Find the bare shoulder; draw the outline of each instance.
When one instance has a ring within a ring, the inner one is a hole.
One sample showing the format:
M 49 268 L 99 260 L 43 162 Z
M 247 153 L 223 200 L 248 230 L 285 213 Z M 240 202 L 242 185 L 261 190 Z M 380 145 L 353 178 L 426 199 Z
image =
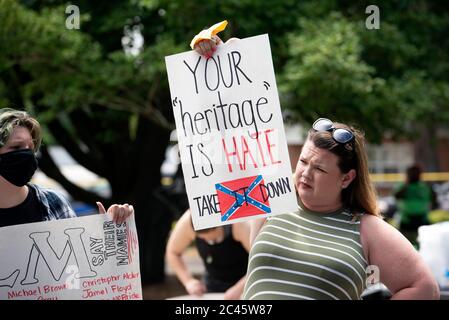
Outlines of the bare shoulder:
M 175 227 L 172 231 L 171 238 L 179 240 L 178 241 L 183 238 L 183 242 L 186 241 L 193 241 L 195 237 L 195 231 L 194 231 L 191 219 L 191 215 L 190 210 L 187 210 L 180 218 L 176 223 Z
M 362 245 L 369 245 L 375 243 L 393 242 L 397 243 L 399 241 L 399 245 L 409 245 L 408 240 L 394 227 L 388 223 L 384 221 L 381 217 L 369 214 L 365 214 L 361 217 L 360 226 L 360 234 Z
M 396 228 L 384 221 L 381 217 L 369 214 L 364 214 L 361 218 L 360 231 L 361 243 L 366 257 L 368 261 L 373 259 L 377 251 L 385 249 L 385 247 L 390 247 L 392 250 L 394 246 L 397 250 L 406 249 L 407 252 L 413 248 L 408 241 Z
M 191 214 L 190 210 L 188 210 L 184 212 L 184 213 L 179 219 L 177 223 L 177 225 L 180 225 L 184 227 L 190 226 L 193 232 L 193 226 L 191 222 Z
M 389 224 L 382 219 L 381 217 L 369 214 L 364 214 L 361 218 L 361 222 L 360 229 L 361 235 L 365 237 L 370 237 L 374 236 L 377 237 L 381 235 L 387 235 L 398 234 L 400 235 L 399 231 Z

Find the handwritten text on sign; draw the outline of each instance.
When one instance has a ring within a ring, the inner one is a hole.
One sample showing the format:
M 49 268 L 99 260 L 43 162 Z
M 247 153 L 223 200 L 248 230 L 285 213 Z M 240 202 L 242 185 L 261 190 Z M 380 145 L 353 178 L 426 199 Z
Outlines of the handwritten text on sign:
M 109 220 L 107 214 L 6 227 L 0 229 L 0 300 L 26 299 L 41 300 L 59 300 L 104 299 L 127 300 L 142 299 L 142 293 L 140 277 L 138 244 L 134 216 L 130 217 L 123 224 L 116 224 Z
M 196 230 L 295 210 L 297 206 L 295 197 L 289 158 L 271 55 L 268 36 L 262 35 L 241 40 L 235 40 L 220 46 L 212 58 L 208 59 L 193 51 L 166 57 L 166 62 L 183 170 L 194 226 Z

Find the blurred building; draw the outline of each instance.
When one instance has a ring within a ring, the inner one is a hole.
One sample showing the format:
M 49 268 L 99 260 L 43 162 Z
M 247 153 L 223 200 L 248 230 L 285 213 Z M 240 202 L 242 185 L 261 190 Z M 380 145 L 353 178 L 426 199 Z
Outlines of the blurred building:
M 420 163 L 424 168 L 423 180 L 432 183 L 443 183 L 449 180 L 449 129 L 445 128 L 439 128 L 434 136 L 434 140 L 425 132 L 414 141 L 400 140 L 402 141 L 394 141 L 386 137 L 381 145 L 368 144 L 369 167 L 378 192 L 381 197 L 389 196 L 393 187 L 404 179 L 406 168 L 415 163 Z M 307 130 L 300 125 L 290 125 L 286 124 L 285 128 L 292 170 L 294 170 L 307 134 Z

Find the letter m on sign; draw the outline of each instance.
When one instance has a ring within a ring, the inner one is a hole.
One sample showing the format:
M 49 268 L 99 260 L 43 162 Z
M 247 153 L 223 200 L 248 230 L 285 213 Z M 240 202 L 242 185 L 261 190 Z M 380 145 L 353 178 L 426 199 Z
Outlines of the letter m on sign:
M 263 214 L 271 213 L 271 210 L 267 194 L 265 188 L 263 177 L 259 175 L 229 181 L 215 184 L 215 185 L 221 212 L 221 220 L 222 222 L 235 219 Z

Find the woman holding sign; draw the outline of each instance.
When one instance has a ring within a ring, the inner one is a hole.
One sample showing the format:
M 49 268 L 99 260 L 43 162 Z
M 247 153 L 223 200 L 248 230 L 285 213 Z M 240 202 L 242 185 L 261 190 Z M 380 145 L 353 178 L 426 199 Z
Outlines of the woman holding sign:
M 392 299 L 438 299 L 439 295 L 438 287 L 428 267 L 404 236 L 381 218 L 377 206 L 375 191 L 370 180 L 364 138 L 361 132 L 352 127 L 321 118 L 315 121 L 300 155 L 295 172 L 295 183 L 299 198 L 299 206 L 298 211 L 270 218 L 265 223 L 257 221 L 253 226 L 252 235 L 254 242 L 251 252 L 245 295 L 246 299 L 286 299 L 290 298 L 307 299 L 359 299 L 367 285 L 382 282 L 392 293 Z
M 25 112 L 3 107 L 0 111 L 0 227 L 50 220 L 69 218 L 76 216 L 68 201 L 61 195 L 51 190 L 29 183 L 38 166 L 35 154 L 38 150 L 41 142 L 41 131 L 39 122 Z M 134 212 L 133 207 L 127 204 L 121 205 L 114 204 L 106 211 L 101 203 L 97 202 L 100 214 L 108 212 L 117 223 L 122 223 Z
M 374 188 L 370 180 L 364 136 L 361 132 L 347 125 L 320 118 L 313 124 L 299 158 L 295 172 L 295 182 L 299 203 L 297 211 L 264 219 L 254 220 L 251 227 L 252 248 L 250 253 L 244 299 L 360 299 L 365 288 L 371 283 L 381 282 L 392 292 L 392 299 L 439 299 L 439 289 L 428 267 L 404 236 L 380 217 Z M 198 53 L 207 56 L 214 53 L 222 41 L 203 39 L 193 45 Z

